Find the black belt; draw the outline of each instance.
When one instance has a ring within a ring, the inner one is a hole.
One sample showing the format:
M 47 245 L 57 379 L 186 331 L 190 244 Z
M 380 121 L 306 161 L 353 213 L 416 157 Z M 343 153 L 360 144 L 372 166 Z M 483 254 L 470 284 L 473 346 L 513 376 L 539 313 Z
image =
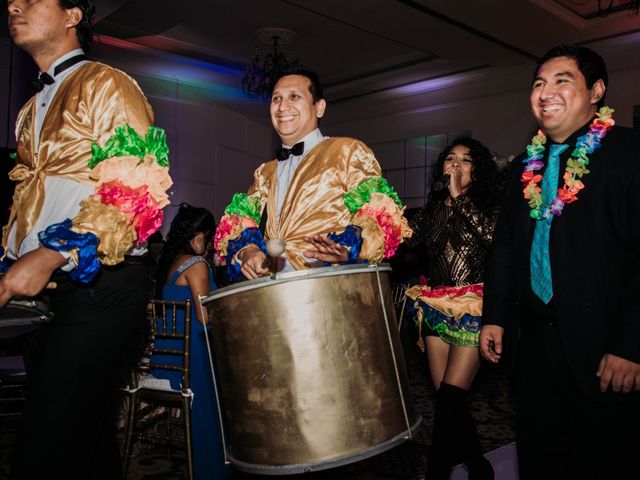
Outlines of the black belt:
M 134 265 L 143 265 L 147 264 L 149 258 L 148 254 L 137 256 L 125 256 L 124 261 L 115 265 L 102 265 L 101 268 L 108 271 L 115 271 Z
M 524 313 L 523 317 L 523 321 L 528 324 L 554 327 L 558 327 L 558 318 L 555 316 L 539 314 L 541 312 L 529 311 Z
M 149 254 L 147 253 L 143 255 L 133 256 L 125 255 L 123 263 L 128 264 L 143 264 L 147 262 L 149 258 Z
M 108 271 L 116 271 L 131 265 L 143 265 L 147 263 L 149 258 L 149 253 L 137 256 L 125 255 L 123 262 L 111 266 L 107 265 L 102 265 L 101 268 Z M 59 270 L 54 272 L 50 279 L 50 281 L 58 283 L 66 282 L 71 280 L 67 274 L 69 273 Z

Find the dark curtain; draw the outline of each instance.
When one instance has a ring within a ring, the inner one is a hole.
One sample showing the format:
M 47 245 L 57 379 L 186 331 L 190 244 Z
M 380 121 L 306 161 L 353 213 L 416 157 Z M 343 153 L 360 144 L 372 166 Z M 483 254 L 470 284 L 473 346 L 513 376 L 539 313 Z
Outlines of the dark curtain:
M 9 209 L 12 202 L 12 198 L 15 186 L 15 183 L 9 180 L 8 173 L 15 164 L 15 161 L 10 156 L 10 154 L 15 152 L 15 149 L 5 148 L 0 148 L 0 225 L 3 226 L 7 223 L 9 216 Z

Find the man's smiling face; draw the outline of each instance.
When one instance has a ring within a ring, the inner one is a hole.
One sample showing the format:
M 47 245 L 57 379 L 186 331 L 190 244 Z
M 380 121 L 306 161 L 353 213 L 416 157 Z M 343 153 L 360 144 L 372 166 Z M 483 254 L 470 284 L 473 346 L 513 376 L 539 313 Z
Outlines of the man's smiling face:
M 600 80 L 596 81 L 591 89 L 587 88 L 586 80 L 573 59 L 568 57 L 555 57 L 541 65 L 532 86 L 530 101 L 533 114 L 544 131 L 556 142 L 562 142 L 582 126 L 589 121 L 596 111 L 596 104 L 604 93 L 604 83 Z
M 310 89 L 311 81 L 303 75 L 287 75 L 278 80 L 274 88 L 270 108 L 272 123 L 276 131 L 285 145 L 292 146 L 318 127 L 318 119 L 324 114 L 326 104 L 323 98 L 314 103 Z

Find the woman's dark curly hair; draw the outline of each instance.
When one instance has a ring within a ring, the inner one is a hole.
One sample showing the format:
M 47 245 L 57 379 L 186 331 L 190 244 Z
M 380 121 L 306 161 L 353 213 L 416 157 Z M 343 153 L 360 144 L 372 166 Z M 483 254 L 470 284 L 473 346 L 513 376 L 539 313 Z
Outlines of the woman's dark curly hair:
M 458 137 L 441 152 L 432 171 L 431 186 L 442 176 L 443 165 L 446 158 L 455 146 L 463 146 L 468 148 L 473 162 L 471 175 L 472 181 L 467 194 L 473 204 L 482 211 L 491 210 L 499 204 L 502 194 L 502 177 L 490 151 L 478 140 L 468 137 Z M 430 190 L 427 202 L 444 201 L 449 193 L 446 188 L 439 191 Z
M 182 203 L 179 208 L 178 212 L 171 223 L 170 230 L 166 238 L 158 264 L 158 271 L 156 289 L 157 294 L 161 293 L 163 284 L 166 280 L 169 269 L 176 257 L 182 254 L 196 255 L 189 242 L 200 232 L 204 233 L 205 237 L 205 246 L 208 245 L 213 237 L 216 227 L 215 220 L 211 212 L 205 208 L 197 207 L 192 206 L 186 203 Z
M 65 9 L 79 8 L 82 12 L 82 19 L 76 26 L 76 35 L 84 51 L 86 52 L 90 49 L 93 39 L 93 27 L 92 22 L 96 13 L 95 5 L 93 0 L 59 0 L 60 6 Z

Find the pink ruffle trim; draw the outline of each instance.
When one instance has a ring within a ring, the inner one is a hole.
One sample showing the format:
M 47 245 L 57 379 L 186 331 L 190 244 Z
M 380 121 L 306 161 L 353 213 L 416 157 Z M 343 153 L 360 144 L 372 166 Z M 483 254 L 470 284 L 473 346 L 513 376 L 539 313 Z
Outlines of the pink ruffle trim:
M 455 298 L 460 297 L 468 293 L 473 293 L 479 297 L 483 297 L 483 284 L 475 284 L 460 287 L 442 286 L 438 286 L 433 288 L 423 285 L 420 286 L 420 296 L 431 298 L 441 298 L 447 296 L 450 298 Z
M 256 222 L 251 218 L 237 215 L 233 215 L 224 215 L 217 226 L 214 238 L 214 248 L 216 252 L 218 263 L 222 265 L 225 263 L 225 258 L 227 254 L 227 246 L 230 240 L 238 237 L 245 228 L 254 228 L 258 226 Z

